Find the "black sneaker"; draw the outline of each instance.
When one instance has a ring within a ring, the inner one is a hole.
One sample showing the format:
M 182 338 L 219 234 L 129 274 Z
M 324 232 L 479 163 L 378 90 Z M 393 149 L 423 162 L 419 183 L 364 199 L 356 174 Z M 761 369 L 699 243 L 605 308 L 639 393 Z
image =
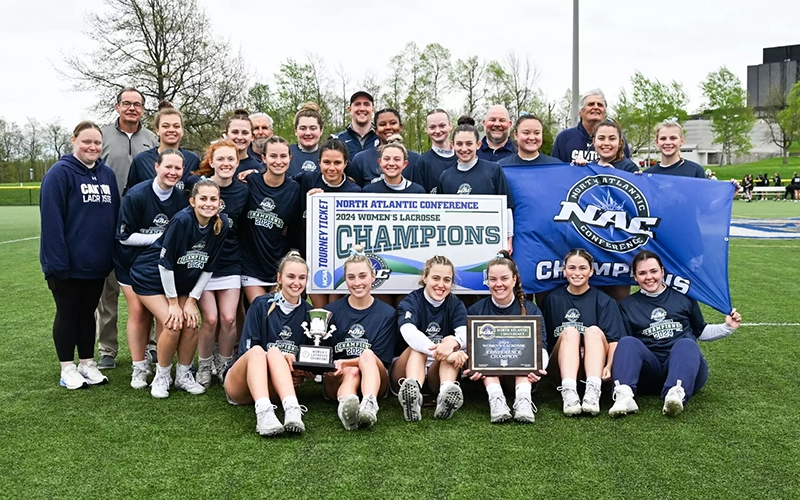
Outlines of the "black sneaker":
M 116 362 L 114 357 L 109 355 L 101 355 L 97 364 L 97 368 L 101 370 L 112 369 L 116 368 Z

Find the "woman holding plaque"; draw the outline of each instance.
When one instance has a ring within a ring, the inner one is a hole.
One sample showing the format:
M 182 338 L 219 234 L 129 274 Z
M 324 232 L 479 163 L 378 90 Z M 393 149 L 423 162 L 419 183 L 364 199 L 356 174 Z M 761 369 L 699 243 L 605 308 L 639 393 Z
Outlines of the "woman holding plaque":
M 278 283 L 275 293 L 257 297 L 248 310 L 236 360 L 224 375 L 224 389 L 229 403 L 235 405 L 248 405 L 254 403 L 257 421 L 256 430 L 261 436 L 273 436 L 286 431 L 299 433 L 305 430 L 301 415 L 306 409 L 299 405 L 294 388 L 302 379 L 302 374 L 293 368 L 300 345 L 305 343 L 306 338 L 301 325 L 308 320 L 308 312 L 312 307 L 300 297 L 305 289 L 308 273 L 308 266 L 298 252 L 291 251 L 279 262 L 277 275 Z M 275 414 L 276 405 L 271 404 L 270 394 L 277 394 L 281 401 L 285 414 L 284 424 L 280 423 Z
M 344 272 L 349 295 L 327 305 L 326 309 L 332 313 L 331 323 L 336 327 L 329 342 L 334 348 L 336 372 L 324 374 L 323 387 L 326 395 L 331 398 L 335 395 L 339 400 L 338 415 L 346 430 L 354 430 L 360 427 L 371 427 L 377 421 L 378 397 L 386 394 L 388 386 L 388 368 L 392 362 L 397 328 L 396 309 L 372 296 L 371 289 L 376 274 L 369 259 L 363 252 L 363 247 L 356 245 L 351 251 L 351 256 L 344 262 Z M 363 397 L 360 403 L 357 394 L 360 390 Z
M 425 381 L 432 390 L 439 389 L 434 417 L 440 419 L 449 419 L 463 403 L 463 393 L 457 381 L 460 370 L 468 358 L 463 349 L 466 343 L 466 307 L 451 291 L 454 274 L 454 266 L 448 258 L 436 255 L 426 261 L 419 288 L 407 295 L 398 306 L 397 320 L 402 338 L 409 346 L 394 363 L 391 370 L 392 387 L 398 387 L 398 397 L 406 421 L 421 421 L 422 389 Z
M 521 279 L 517 266 L 506 251 L 502 250 L 487 264 L 487 280 L 491 296 L 482 299 L 468 309 L 469 316 L 541 315 L 541 311 L 532 302 L 527 299 L 522 289 Z M 532 385 L 537 383 L 546 371 L 542 370 L 538 372 L 532 372 L 525 376 L 513 377 L 515 388 L 514 412 L 513 419 L 523 423 L 534 423 L 536 408 L 532 401 Z M 482 379 L 488 395 L 490 410 L 490 422 L 495 423 L 502 423 L 512 418 L 511 412 L 507 404 L 499 376 L 484 376 L 480 373 L 465 371 L 465 375 L 470 375 L 470 379 L 474 381 Z M 542 346 L 546 345 L 546 332 L 543 324 L 541 324 Z M 547 354 L 545 350 L 542 365 L 547 367 Z M 503 377 L 504 381 L 511 381 L 512 377 Z
M 610 380 L 614 352 L 620 337 L 624 335 L 624 327 L 618 305 L 610 296 L 589 284 L 589 280 L 593 273 L 593 258 L 585 249 L 573 249 L 568 252 L 564 259 L 564 271 L 568 284 L 550 291 L 544 300 L 542 310 L 547 330 L 547 349 L 550 354 L 549 374 L 552 382 L 561 381 L 557 388 L 562 394 L 564 415 L 574 416 L 583 412 L 595 416 L 600 410 L 601 380 Z M 579 397 L 577 387 L 578 376 L 587 382 L 582 402 Z
M 640 287 L 640 291 L 623 300 L 620 305 L 628 336 L 622 338 L 615 353 L 612 375 L 615 382 L 613 397 L 615 402 L 609 411 L 610 416 L 615 417 L 638 412 L 638 406 L 634 400 L 634 393 L 637 389 L 641 393 L 660 393 L 664 401 L 662 411 L 665 415 L 674 416 L 682 412 L 685 404 L 706 382 L 708 377 L 708 366 L 697 344 L 697 340 L 712 341 L 728 336 L 740 326 L 742 316 L 733 308 L 723 324 L 707 325 L 704 319 L 697 301 L 665 285 L 663 280 L 665 273 L 660 257 L 653 252 L 644 250 L 635 256 L 632 265 L 635 279 Z

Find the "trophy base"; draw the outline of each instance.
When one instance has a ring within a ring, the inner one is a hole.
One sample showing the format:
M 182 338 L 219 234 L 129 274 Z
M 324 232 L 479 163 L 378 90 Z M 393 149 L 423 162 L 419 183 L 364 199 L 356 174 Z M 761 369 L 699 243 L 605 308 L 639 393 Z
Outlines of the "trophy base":
M 305 345 L 300 345 L 297 359 L 293 364 L 294 368 L 318 374 L 335 371 L 335 366 L 333 362 L 333 349 L 329 346 Z
M 334 364 L 328 364 L 322 365 L 314 363 L 308 363 L 294 362 L 293 366 L 295 370 L 299 370 L 306 371 L 312 373 L 316 375 L 321 375 L 325 373 L 334 372 L 336 368 Z

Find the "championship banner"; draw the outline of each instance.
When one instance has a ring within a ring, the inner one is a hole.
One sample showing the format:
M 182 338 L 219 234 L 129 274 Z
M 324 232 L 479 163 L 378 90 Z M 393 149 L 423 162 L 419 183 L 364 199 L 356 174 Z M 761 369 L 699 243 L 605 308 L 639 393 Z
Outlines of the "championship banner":
M 590 282 L 596 286 L 633 284 L 630 265 L 636 254 L 644 249 L 652 251 L 661 257 L 666 271 L 665 282 L 675 289 L 726 314 L 732 310 L 728 278 L 728 242 L 734 187 L 731 183 L 659 174 L 637 175 L 596 165 L 583 167 L 562 164 L 535 167 L 517 166 L 504 168 L 515 204 L 513 254 L 523 279 L 523 288 L 527 293 L 544 292 L 565 282 L 562 259 L 571 248 L 584 248 L 595 258 L 594 275 Z
M 426 260 L 435 255 L 444 255 L 452 261 L 456 269 L 453 289 L 463 293 L 487 293 L 483 275 L 487 263 L 507 244 L 506 196 L 473 196 L 416 194 L 317 193 L 307 198 L 307 252 L 310 269 L 308 293 L 347 293 L 343 265 L 354 245 L 362 245 L 376 272 L 376 278 L 372 286 L 374 294 L 405 294 L 417 288 Z

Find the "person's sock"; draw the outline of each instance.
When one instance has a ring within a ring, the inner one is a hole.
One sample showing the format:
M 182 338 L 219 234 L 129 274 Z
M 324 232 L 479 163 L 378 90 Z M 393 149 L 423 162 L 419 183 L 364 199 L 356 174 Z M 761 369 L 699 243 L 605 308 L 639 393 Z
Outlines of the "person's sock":
M 214 356 L 210 356 L 206 358 L 200 357 L 198 359 L 198 366 L 210 366 L 212 362 Z
M 577 383 L 575 379 L 569 378 L 563 378 L 562 381 L 561 386 L 565 388 L 569 388 L 575 390 L 577 389 Z
M 189 372 L 191 368 L 191 365 L 184 365 L 179 363 L 177 364 L 176 373 L 176 379 L 179 379 Z
M 439 393 L 443 392 L 452 385 L 455 383 L 451 381 L 445 381 L 440 384 L 440 388 Z
M 170 364 L 165 367 L 160 366 L 162 365 L 157 365 L 157 368 L 158 374 L 163 375 L 169 376 L 171 372 L 172 366 L 172 364 Z
M 502 394 L 502 386 L 498 383 L 491 383 L 486 386 L 486 389 L 488 397 L 491 398 L 494 394 L 498 393 Z
M 599 386 L 601 385 L 601 381 L 600 377 L 593 376 L 591 377 L 587 377 L 587 384 L 595 384 Z
M 284 410 L 288 407 L 299 406 L 299 404 L 298 400 L 296 396 L 288 396 L 282 400 L 282 406 Z
M 522 398 L 526 398 L 530 399 L 532 396 L 532 385 L 527 382 L 522 382 L 524 383 L 517 384 L 515 388 L 515 398 L 518 399 Z
M 264 397 L 256 400 L 255 403 L 255 409 L 256 413 L 267 410 L 272 409 L 272 403 L 268 397 Z
M 139 368 L 141 370 L 146 371 L 148 367 L 148 364 L 146 360 L 143 360 L 139 361 L 133 361 L 132 363 L 133 367 Z

